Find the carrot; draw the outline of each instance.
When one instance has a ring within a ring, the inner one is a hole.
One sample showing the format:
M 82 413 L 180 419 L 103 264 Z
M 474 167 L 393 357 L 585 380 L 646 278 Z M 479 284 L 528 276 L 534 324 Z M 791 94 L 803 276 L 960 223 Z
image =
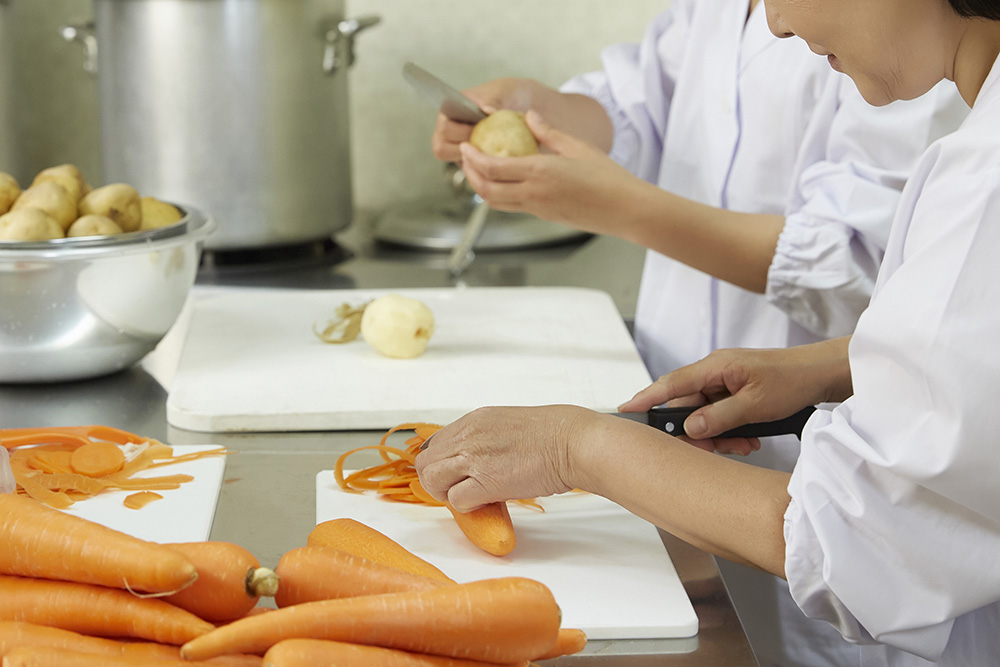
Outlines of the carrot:
M 137 597 L 126 591 L 86 584 L 0 575 L 0 620 L 21 621 L 65 629 L 89 635 L 108 637 L 130 637 L 170 644 L 180 644 L 213 630 L 214 626 L 190 613 L 160 600 Z
M 516 538 L 506 502 L 489 504 L 467 513 L 462 513 L 456 510 L 450 503 L 446 505 L 453 516 L 460 529 L 474 545 L 495 556 L 503 556 L 512 552 L 516 545 Z
M 275 601 L 279 608 L 311 601 L 417 590 L 428 590 L 448 584 L 439 580 L 392 568 L 352 554 L 327 547 L 317 546 L 307 546 L 290 550 L 283 555 L 275 569 L 280 581 Z
M 319 665 L 343 667 L 501 667 L 494 663 L 474 661 L 415 653 L 393 649 L 322 640 L 304 639 L 289 639 L 276 643 L 264 656 L 263 663 L 264 667 L 315 667 Z M 527 665 L 523 661 L 515 666 Z
M 304 603 L 259 616 L 241 619 L 182 645 L 181 654 L 185 659 L 203 659 L 231 653 L 263 653 L 281 640 L 294 638 L 308 638 L 350 642 L 429 654 L 498 663 L 520 662 L 542 653 L 555 644 L 560 624 L 559 609 L 549 589 L 537 581 L 521 578 L 503 578 L 451 585 L 424 591 L 366 596 Z
M 257 656 L 227 656 L 207 661 L 189 662 L 178 657 L 151 658 L 147 656 L 123 655 L 118 656 L 102 655 L 52 647 L 25 646 L 15 649 L 3 657 L 3 667 L 51 667 L 55 665 L 62 667 L 137 667 L 141 666 L 160 667 L 260 667 L 262 660 Z
M 244 616 L 256 605 L 261 595 L 274 596 L 278 584 L 276 574 L 268 568 L 262 568 L 254 555 L 241 546 L 227 542 L 215 541 L 194 543 L 176 543 L 165 545 L 187 557 L 198 569 L 199 577 L 193 585 L 175 594 L 162 598 L 167 602 L 193 613 L 204 620 L 215 623 L 235 620 Z
M 393 568 L 441 580 L 450 583 L 455 583 L 436 567 L 412 553 L 382 533 L 364 524 L 348 518 L 339 518 L 320 523 L 309 534 L 307 544 L 311 546 L 326 546 L 374 561 Z
M 415 459 L 425 441 L 442 428 L 436 424 L 409 423 L 394 427 L 384 434 L 378 445 L 358 448 L 346 452 L 339 457 L 335 465 L 334 474 L 339 486 L 346 491 L 373 491 L 385 499 L 436 506 L 447 506 L 462 531 L 472 543 L 493 555 L 500 556 L 509 554 L 516 547 L 516 537 L 506 504 L 497 503 L 466 514 L 459 513 L 447 503 L 436 500 L 424 490 L 416 474 Z M 373 450 L 378 452 L 384 463 L 357 471 L 345 476 L 344 465 L 347 458 L 355 453 L 364 450 Z M 389 435 L 401 430 L 413 430 L 416 434 L 405 442 L 406 450 L 387 445 Z M 523 503 L 542 509 L 534 500 L 517 500 Z
M 555 645 L 544 653 L 533 658 L 533 660 L 546 660 L 568 655 L 579 653 L 585 648 L 587 641 L 587 637 L 585 632 L 579 629 L 561 628 L 559 632 Z
M 150 491 L 142 491 L 128 495 L 123 501 L 123 505 L 130 509 L 140 509 L 148 504 L 157 500 L 163 499 L 163 495 Z
M 92 477 L 99 477 L 119 471 L 125 465 L 125 457 L 120 447 L 114 443 L 106 442 L 94 442 L 83 445 L 71 453 L 70 464 L 74 472 Z
M 34 500 L 13 494 L 1 494 L 0 499 L 0 573 L 64 580 L 137 590 L 150 593 L 175 592 L 193 583 L 197 576 L 195 566 L 181 554 L 164 546 L 144 541 L 87 520 L 48 508 Z
M 0 621 L 0 658 L 18 647 L 31 646 L 65 649 L 108 656 L 116 656 L 133 655 L 150 659 L 179 657 L 178 647 L 154 643 L 136 642 L 123 642 L 83 635 L 72 631 L 32 623 L 12 621 Z

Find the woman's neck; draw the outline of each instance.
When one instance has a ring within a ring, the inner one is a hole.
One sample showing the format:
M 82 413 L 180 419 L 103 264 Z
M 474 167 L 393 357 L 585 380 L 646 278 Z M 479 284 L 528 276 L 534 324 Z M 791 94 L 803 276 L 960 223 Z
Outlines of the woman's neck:
M 1000 21 L 977 19 L 969 19 L 965 21 L 966 27 L 959 40 L 955 55 L 953 77 L 955 84 L 966 103 L 972 106 L 979 94 L 983 85 L 1000 53 Z

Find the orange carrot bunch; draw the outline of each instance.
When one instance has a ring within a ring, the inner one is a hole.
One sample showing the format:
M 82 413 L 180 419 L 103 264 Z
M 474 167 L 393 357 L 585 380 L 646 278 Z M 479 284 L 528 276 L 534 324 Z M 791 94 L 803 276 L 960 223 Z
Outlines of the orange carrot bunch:
M 153 491 L 175 489 L 194 478 L 189 475 L 178 474 L 135 479 L 135 474 L 141 471 L 205 457 L 229 453 L 223 448 L 175 456 L 171 447 L 157 441 L 107 426 L 75 427 L 11 429 L 0 429 L 0 445 L 10 451 L 10 463 L 20 494 L 27 495 L 56 509 L 66 509 L 76 501 L 94 496 L 106 490 L 132 490 L 138 492 L 125 499 L 125 506 L 135 509 L 161 497 Z
M 56 664 L 69 667 L 200 665 L 219 667 L 293 667 L 322 664 L 410 667 L 527 667 L 528 662 L 581 651 L 587 639 L 581 631 L 562 628 L 560 610 L 548 587 L 529 579 L 509 577 L 460 584 L 378 531 L 346 518 L 317 524 L 306 545 L 286 552 L 272 573 L 240 546 L 223 542 L 153 544 L 51 508 L 24 494 L 0 494 L 0 660 L 4 667 L 30 667 Z M 86 451 L 67 428 L 46 445 L 74 445 L 67 460 L 55 448 L 43 449 L 39 465 L 70 466 L 97 476 L 119 475 L 130 466 L 107 447 Z M 3 445 L 35 434 L 0 432 Z M 274 596 L 278 610 L 255 606 L 261 596 Z
M 471 542 L 493 556 L 503 556 L 512 552 L 516 545 L 516 536 L 506 503 L 494 503 L 467 513 L 458 512 L 449 503 L 436 500 L 423 489 L 415 469 L 415 459 L 422 445 L 442 427 L 434 424 L 420 423 L 405 423 L 392 428 L 384 434 L 379 444 L 355 449 L 342 454 L 336 462 L 334 472 L 338 485 L 346 491 L 362 492 L 367 491 L 374 492 L 389 500 L 439 507 L 447 507 L 451 512 L 458 526 Z M 344 465 L 347 457 L 364 450 L 377 450 L 384 463 L 360 470 L 345 476 Z M 413 430 L 415 435 L 404 442 L 405 449 L 389 446 L 388 439 L 394 432 Z M 530 500 L 518 501 L 540 508 L 537 502 Z

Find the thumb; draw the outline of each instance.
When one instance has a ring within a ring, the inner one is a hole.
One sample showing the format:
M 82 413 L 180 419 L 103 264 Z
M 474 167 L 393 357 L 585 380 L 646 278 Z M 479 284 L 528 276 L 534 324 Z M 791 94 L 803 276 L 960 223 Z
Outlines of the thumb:
M 724 432 L 758 420 L 753 418 L 748 405 L 740 396 L 735 395 L 704 406 L 693 413 L 685 420 L 684 429 L 690 438 L 701 439 L 713 438 Z
M 574 149 L 581 142 L 570 135 L 558 130 L 543 119 L 541 115 L 535 110 L 529 110 L 525 116 L 525 121 L 529 128 L 540 144 L 558 155 L 563 155 Z

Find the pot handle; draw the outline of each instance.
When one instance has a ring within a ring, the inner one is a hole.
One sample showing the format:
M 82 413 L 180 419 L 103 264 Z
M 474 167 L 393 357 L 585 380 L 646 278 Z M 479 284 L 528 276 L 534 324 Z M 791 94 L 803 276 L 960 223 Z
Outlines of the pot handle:
M 78 42 L 82 44 L 85 52 L 84 70 L 93 75 L 97 73 L 98 67 L 98 43 L 96 35 L 95 23 L 93 21 L 82 24 L 72 25 L 65 25 L 60 28 L 60 34 L 66 42 Z
M 323 28 L 322 32 L 325 43 L 322 63 L 323 71 L 329 76 L 334 76 L 340 69 L 351 66 L 355 61 L 355 38 L 358 33 L 377 24 L 381 21 L 381 17 L 376 15 L 368 15 L 356 18 L 342 20 L 331 26 Z

